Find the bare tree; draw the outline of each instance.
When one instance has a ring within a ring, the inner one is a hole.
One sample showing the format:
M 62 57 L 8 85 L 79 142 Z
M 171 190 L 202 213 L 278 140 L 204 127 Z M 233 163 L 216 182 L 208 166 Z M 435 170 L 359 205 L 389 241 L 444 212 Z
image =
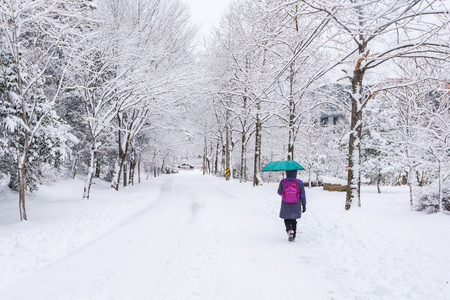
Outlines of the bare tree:
M 355 197 L 361 207 L 360 190 L 361 180 L 360 167 L 361 149 L 360 144 L 362 128 L 363 109 L 372 96 L 370 92 L 367 92 L 366 76 L 369 71 L 387 63 L 396 58 L 428 57 L 446 59 L 448 55 L 448 39 L 440 40 L 439 34 L 448 24 L 448 10 L 444 5 L 444 1 L 406 0 L 384 1 L 374 1 L 350 0 L 337 3 L 330 3 L 323 1 L 303 1 L 319 11 L 327 13 L 333 20 L 336 30 L 332 31 L 336 38 L 336 47 L 342 49 L 343 58 L 336 63 L 348 65 L 345 69 L 346 77 L 351 85 L 351 115 L 348 160 L 348 187 L 345 208 L 350 209 Z M 338 44 L 345 45 L 344 49 Z

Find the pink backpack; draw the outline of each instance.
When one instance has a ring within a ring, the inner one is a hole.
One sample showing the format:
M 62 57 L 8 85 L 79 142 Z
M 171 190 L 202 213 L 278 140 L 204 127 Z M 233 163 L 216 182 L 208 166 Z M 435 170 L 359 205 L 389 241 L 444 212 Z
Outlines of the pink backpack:
M 300 191 L 298 187 L 298 179 L 294 179 L 293 181 L 288 181 L 287 179 L 283 179 L 283 185 L 282 198 L 284 202 L 289 203 L 295 203 L 298 201 L 299 197 Z

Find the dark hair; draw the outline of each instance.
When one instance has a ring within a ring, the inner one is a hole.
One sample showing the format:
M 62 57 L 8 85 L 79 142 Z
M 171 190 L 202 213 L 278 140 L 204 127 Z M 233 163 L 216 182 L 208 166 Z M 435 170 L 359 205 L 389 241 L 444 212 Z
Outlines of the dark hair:
M 286 170 L 286 177 L 291 177 L 296 178 L 297 176 L 297 170 Z

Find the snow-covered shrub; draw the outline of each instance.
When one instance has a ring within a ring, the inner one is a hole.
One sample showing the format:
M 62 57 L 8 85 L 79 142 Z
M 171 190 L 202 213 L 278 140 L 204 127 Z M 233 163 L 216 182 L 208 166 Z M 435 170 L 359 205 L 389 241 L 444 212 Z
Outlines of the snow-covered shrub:
M 5 186 L 10 182 L 10 178 L 9 174 L 5 174 L 0 171 L 0 188 L 1 186 Z
M 439 212 L 439 195 L 437 186 L 433 184 L 433 185 L 428 186 L 416 189 L 416 196 L 415 194 L 416 201 L 414 209 L 418 211 L 423 211 L 429 214 Z M 450 184 L 447 184 L 442 190 L 442 210 L 450 211 Z
M 49 183 L 59 181 L 57 180 L 65 177 L 64 172 L 66 171 L 61 168 L 56 168 L 50 164 L 46 163 L 44 163 L 40 166 L 40 170 L 41 175 L 39 178 L 39 184 L 47 184 Z

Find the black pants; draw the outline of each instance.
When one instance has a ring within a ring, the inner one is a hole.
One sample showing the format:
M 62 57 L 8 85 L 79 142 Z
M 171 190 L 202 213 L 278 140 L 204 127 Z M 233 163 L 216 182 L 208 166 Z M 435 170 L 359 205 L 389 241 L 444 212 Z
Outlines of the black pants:
M 286 228 L 286 232 L 290 231 L 288 230 L 293 230 L 294 232 L 294 239 L 296 235 L 297 224 L 297 220 L 295 219 L 284 219 L 284 221 Z

